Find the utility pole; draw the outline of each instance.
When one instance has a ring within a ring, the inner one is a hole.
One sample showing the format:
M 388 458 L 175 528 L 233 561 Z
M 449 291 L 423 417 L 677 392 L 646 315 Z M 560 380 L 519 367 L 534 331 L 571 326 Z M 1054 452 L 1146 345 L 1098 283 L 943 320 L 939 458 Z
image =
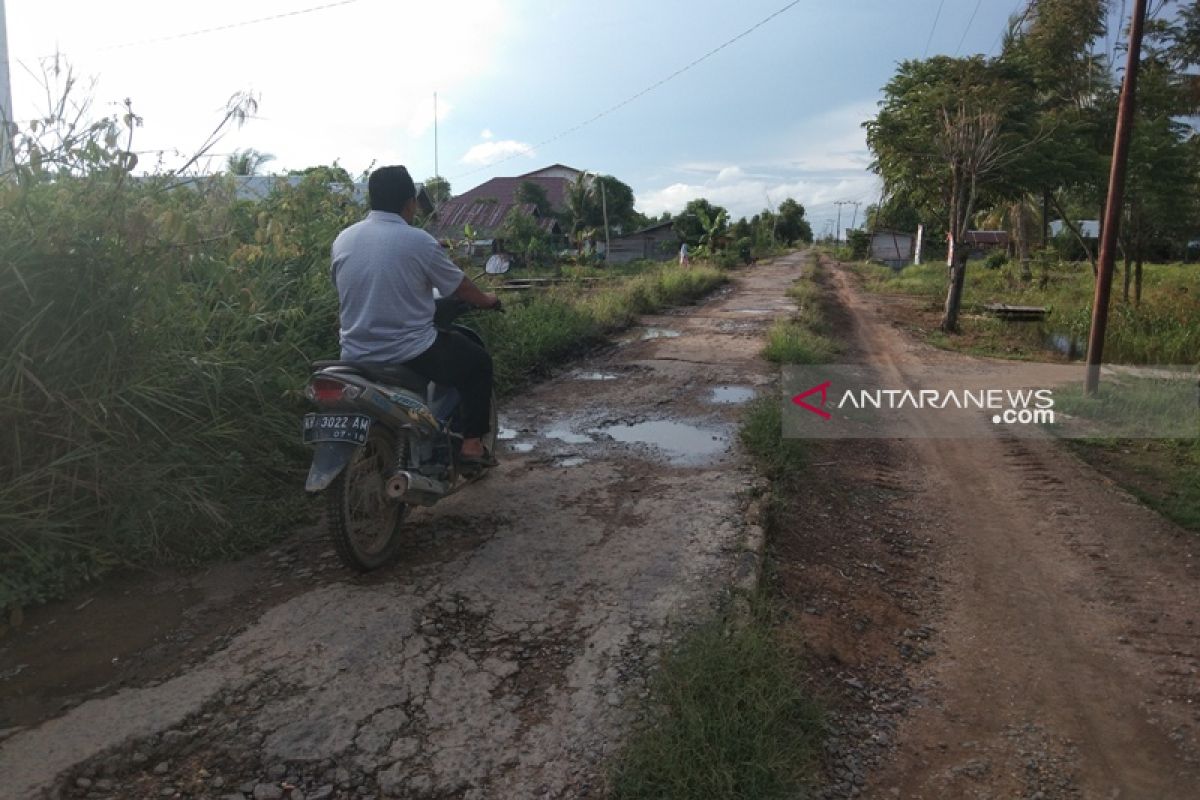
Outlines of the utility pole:
M 855 205 L 855 201 L 837 201 L 834 203 L 838 208 L 837 224 L 836 226 L 835 239 L 836 243 L 841 241 L 841 227 L 840 223 L 842 206 L 847 205 Z
M 861 204 L 861 201 L 853 201 L 854 213 L 852 219 L 852 223 L 850 229 L 855 229 L 858 210 Z
M 1095 394 L 1098 389 L 1108 314 L 1108 309 L 1122 208 L 1128 156 L 1134 121 L 1138 69 L 1148 0 L 1135 0 L 1130 29 L 1130 39 L 1125 76 L 1120 95 L 1112 162 L 1101 237 L 1098 269 L 1087 355 L 1086 394 Z
M 600 184 L 602 199 L 602 212 L 605 231 L 605 260 L 607 264 L 609 256 L 609 247 L 610 243 L 609 232 L 609 227 L 606 204 L 606 192 L 604 183 L 600 176 L 596 176 Z
M 5 0 L 0 0 L 0 176 L 6 175 L 13 169 L 12 135 L 14 127 L 12 123 L 13 117 L 6 26 Z

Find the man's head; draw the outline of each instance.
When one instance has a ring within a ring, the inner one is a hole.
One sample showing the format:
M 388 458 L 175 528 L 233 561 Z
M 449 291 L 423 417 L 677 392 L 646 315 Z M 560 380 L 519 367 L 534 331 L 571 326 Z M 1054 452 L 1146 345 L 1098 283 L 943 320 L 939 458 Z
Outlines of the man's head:
M 370 174 L 368 181 L 369 209 L 399 214 L 411 223 L 416 212 L 416 192 L 414 183 L 406 167 L 399 165 L 380 167 Z

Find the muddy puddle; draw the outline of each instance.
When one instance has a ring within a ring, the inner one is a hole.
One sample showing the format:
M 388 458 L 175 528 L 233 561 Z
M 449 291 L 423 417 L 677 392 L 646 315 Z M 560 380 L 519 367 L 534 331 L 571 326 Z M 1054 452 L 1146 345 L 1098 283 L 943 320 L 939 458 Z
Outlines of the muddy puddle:
M 581 381 L 607 381 L 616 380 L 620 377 L 615 373 L 598 372 L 580 372 L 571 374 L 571 379 Z
M 596 429 L 597 432 L 625 444 L 648 446 L 664 454 L 672 464 L 694 464 L 703 463 L 723 454 L 729 446 L 729 437 L 723 428 L 702 426 L 667 420 L 658 420 L 631 424 L 618 424 Z
M 706 401 L 711 404 L 724 405 L 740 405 L 748 402 L 756 397 L 756 392 L 753 388 L 745 386 L 722 386 L 711 389 Z
M 541 434 L 545 438 L 554 439 L 569 444 L 586 444 L 594 442 L 594 437 L 590 435 L 579 433 L 573 430 L 568 426 L 564 424 L 560 424 L 553 427 Z
M 581 466 L 587 463 L 587 459 L 582 457 L 574 456 L 575 457 L 570 457 L 559 459 L 554 462 L 554 466 L 567 468 Z
M 645 341 L 663 338 L 676 338 L 681 335 L 679 331 L 671 329 L 661 328 L 647 328 L 640 336 L 640 341 Z

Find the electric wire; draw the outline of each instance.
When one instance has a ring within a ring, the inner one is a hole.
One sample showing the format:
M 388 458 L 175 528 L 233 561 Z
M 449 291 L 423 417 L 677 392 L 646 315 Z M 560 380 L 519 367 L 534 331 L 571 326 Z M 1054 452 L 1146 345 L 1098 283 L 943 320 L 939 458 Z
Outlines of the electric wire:
M 226 24 L 174 34 L 170 34 L 139 40 L 135 40 L 92 48 L 89 52 L 105 52 L 180 40 L 220 32 L 313 13 L 358 3 L 360 0 L 337 0 L 324 4 Z M 38 59 L 51 58 L 56 54 L 45 54 Z
M 624 100 L 609 107 L 589 118 L 538 143 L 521 148 L 502 158 L 472 170 L 453 176 L 452 180 L 463 178 L 496 166 L 521 156 L 530 154 L 538 149 L 568 136 L 635 101 L 681 75 L 739 41 L 799 4 L 801 0 L 793 0 L 745 30 L 682 67 Z
M 968 21 L 965 29 L 956 48 L 955 55 L 957 57 L 961 50 L 970 29 L 982 4 L 982 0 L 977 0 L 975 7 Z
M 939 5 L 932 24 L 922 56 L 923 59 L 927 57 L 935 31 L 943 9 L 945 0 L 940 0 Z

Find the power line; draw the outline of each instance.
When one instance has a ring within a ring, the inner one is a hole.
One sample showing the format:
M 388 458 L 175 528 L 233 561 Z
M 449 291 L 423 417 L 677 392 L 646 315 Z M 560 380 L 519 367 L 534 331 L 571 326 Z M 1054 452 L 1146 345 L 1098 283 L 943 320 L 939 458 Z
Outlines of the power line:
M 667 76 L 652 84 L 626 99 L 598 113 L 592 117 L 543 141 L 516 151 L 502 159 L 455 176 L 453 180 L 463 178 L 506 162 L 545 146 L 565 137 L 628 105 L 679 76 L 737 42 L 799 4 L 801 0 L 793 0 L 747 29 Z
M 962 48 L 968 33 L 979 10 L 983 0 L 977 0 L 975 7 L 968 21 L 954 55 L 957 57 Z
M 940 0 L 938 8 L 929 33 L 922 57 L 923 59 L 927 57 L 934 33 L 944 6 L 945 0 Z
M 185 39 L 288 18 L 331 9 L 360 2 L 358 0 L 338 0 L 324 4 L 227 24 L 175 34 L 171 34 L 147 39 L 136 40 L 94 48 L 91 52 L 104 52 Z M 54 54 L 48 54 L 39 58 L 50 57 Z

